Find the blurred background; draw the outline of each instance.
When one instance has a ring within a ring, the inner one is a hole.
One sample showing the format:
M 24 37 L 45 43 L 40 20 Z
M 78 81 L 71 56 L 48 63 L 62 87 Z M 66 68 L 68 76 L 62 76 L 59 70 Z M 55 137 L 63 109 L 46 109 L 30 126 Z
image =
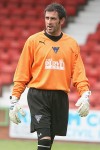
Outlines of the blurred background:
M 9 96 L 10 96 L 13 83 L 13 77 L 18 60 L 25 42 L 27 38 L 31 35 L 44 29 L 44 15 L 43 11 L 48 4 L 52 2 L 58 2 L 64 6 L 67 12 L 68 17 L 66 22 L 63 27 L 63 31 L 76 39 L 80 47 L 81 53 L 86 70 L 87 76 L 89 80 L 90 84 L 90 89 L 92 92 L 90 104 L 90 108 L 92 117 L 90 123 L 89 120 L 91 118 L 88 118 L 88 124 L 85 123 L 86 127 L 92 124 L 91 130 L 94 131 L 93 127 L 95 128 L 96 136 L 94 133 L 93 137 L 92 142 L 100 142 L 100 95 L 100 38 L 100 0 L 55 0 L 57 1 L 49 0 L 0 0 L 0 139 L 11 139 L 15 136 L 11 136 L 12 128 L 9 126 L 13 126 L 9 121 L 8 113 L 9 105 Z M 71 116 L 73 116 L 75 108 L 75 104 L 78 97 L 76 89 L 72 85 L 70 94 L 69 92 Z M 69 141 L 80 141 L 80 136 L 75 139 L 69 137 Z M 91 136 L 86 140 L 91 142 Z M 86 141 L 85 139 L 86 133 L 82 141 Z M 26 107 L 27 103 L 25 100 L 24 102 Z M 26 138 L 30 139 L 30 136 L 26 137 Z M 75 125 L 71 124 L 72 128 Z M 73 137 L 76 132 L 73 132 Z M 24 96 L 26 98 L 26 92 Z M 84 121 L 87 122 L 87 120 Z M 21 137 L 24 138 L 24 136 Z M 25 119 L 24 122 L 25 124 Z M 20 134 L 19 137 L 20 139 Z

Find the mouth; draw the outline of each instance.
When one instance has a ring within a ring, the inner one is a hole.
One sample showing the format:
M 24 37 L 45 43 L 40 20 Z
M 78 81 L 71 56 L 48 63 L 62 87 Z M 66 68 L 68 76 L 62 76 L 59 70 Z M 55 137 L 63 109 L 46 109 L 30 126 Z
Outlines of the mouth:
M 50 31 L 53 27 L 51 26 L 47 26 L 47 27 Z

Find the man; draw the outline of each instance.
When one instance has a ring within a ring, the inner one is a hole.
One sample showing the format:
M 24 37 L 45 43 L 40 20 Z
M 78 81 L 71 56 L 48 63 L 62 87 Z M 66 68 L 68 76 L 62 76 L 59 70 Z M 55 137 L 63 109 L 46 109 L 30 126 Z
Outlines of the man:
M 21 95 L 24 91 L 27 86 L 29 89 L 27 97 L 31 115 L 31 132 L 37 131 L 38 141 L 38 150 L 50 150 L 54 139 L 55 135 L 65 136 L 67 131 L 68 115 L 69 109 L 68 94 L 70 90 L 71 78 L 75 87 L 76 87 L 80 97 L 76 104 L 78 107 L 78 112 L 81 117 L 88 115 L 89 111 L 89 96 L 91 92 L 89 90 L 89 85 L 88 80 L 85 74 L 84 66 L 80 55 L 80 51 L 79 47 L 77 43 L 73 38 L 66 34 L 62 32 L 61 27 L 66 20 L 66 12 L 62 5 L 56 3 L 52 3 L 46 7 L 45 12 L 45 23 L 46 29 L 43 31 L 35 34 L 29 37 L 26 42 L 19 60 L 14 77 L 14 85 L 11 98 L 10 96 L 11 106 L 9 114 L 11 121 L 17 124 L 21 122 L 18 117 L 18 111 L 24 116 L 25 115 L 21 107 L 18 103 Z

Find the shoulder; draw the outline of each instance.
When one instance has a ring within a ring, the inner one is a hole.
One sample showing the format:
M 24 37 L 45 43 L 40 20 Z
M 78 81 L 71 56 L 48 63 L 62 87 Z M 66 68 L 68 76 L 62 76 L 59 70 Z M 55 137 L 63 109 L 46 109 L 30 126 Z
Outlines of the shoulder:
M 78 44 L 76 40 L 71 36 L 65 33 L 63 33 L 63 38 L 67 40 L 67 41 L 72 43 L 75 44 L 73 43 Z
M 42 31 L 37 33 L 36 33 L 32 35 L 27 39 L 29 40 L 35 40 L 45 37 L 44 35 L 44 31 Z
M 72 50 L 73 52 L 77 53 L 81 50 L 80 49 L 78 42 L 71 36 L 65 33 L 63 33 L 63 39 L 65 39 L 67 45 L 69 45 L 69 46 Z
M 42 31 L 37 33 L 36 33 L 28 37 L 28 38 L 25 43 L 25 45 L 32 46 L 39 42 L 40 40 L 45 38 L 44 31 Z

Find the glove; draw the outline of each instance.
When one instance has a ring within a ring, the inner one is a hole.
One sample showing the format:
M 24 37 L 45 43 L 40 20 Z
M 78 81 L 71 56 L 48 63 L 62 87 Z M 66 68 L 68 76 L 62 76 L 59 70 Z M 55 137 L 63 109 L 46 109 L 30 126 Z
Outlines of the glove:
M 80 97 L 75 105 L 79 107 L 77 113 L 78 111 L 79 116 L 84 117 L 88 115 L 89 111 L 89 96 L 91 95 L 91 91 L 87 91 L 82 94 L 81 99 Z
M 10 119 L 13 123 L 17 124 L 21 123 L 20 118 L 19 120 L 18 113 L 19 113 L 23 116 L 25 116 L 25 113 L 18 102 L 18 98 L 14 96 L 10 96 L 11 108 L 10 106 L 9 115 Z

